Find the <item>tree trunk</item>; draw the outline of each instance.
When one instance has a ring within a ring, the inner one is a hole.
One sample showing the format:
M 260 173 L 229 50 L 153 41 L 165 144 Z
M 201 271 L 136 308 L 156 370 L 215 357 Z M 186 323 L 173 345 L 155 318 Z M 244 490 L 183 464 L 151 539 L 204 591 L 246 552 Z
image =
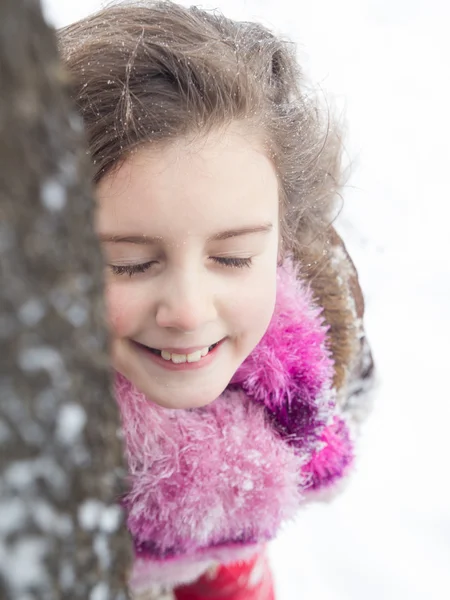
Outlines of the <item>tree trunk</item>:
M 118 412 L 112 396 L 102 296 L 102 259 L 93 228 L 93 205 L 90 189 L 91 175 L 84 148 L 81 122 L 72 110 L 65 88 L 65 76 L 57 58 L 55 37 L 42 18 L 38 0 L 0 0 L 0 597 L 5 600 L 46 599 L 108 600 L 126 598 L 125 581 L 130 546 L 117 503 L 123 471 Z

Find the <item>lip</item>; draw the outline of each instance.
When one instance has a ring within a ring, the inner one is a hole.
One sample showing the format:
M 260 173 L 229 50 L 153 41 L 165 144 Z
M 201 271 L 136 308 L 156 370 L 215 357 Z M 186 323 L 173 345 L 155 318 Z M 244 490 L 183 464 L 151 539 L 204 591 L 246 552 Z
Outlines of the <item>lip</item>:
M 190 354 L 203 349 L 207 347 L 209 348 L 212 345 L 218 342 L 214 342 L 208 345 L 199 346 L 184 348 L 178 348 L 168 347 L 160 348 L 154 347 L 154 349 L 161 351 L 165 351 L 170 353 L 181 354 Z
M 149 360 L 153 363 L 166 370 L 173 371 L 186 371 L 202 369 L 210 365 L 216 358 L 226 338 L 223 338 L 206 356 L 201 358 L 199 361 L 190 363 L 186 361 L 186 362 L 177 364 L 172 362 L 171 360 L 166 360 L 156 354 L 152 353 L 147 347 L 135 341 L 134 343 L 137 349 L 146 360 Z M 185 352 L 181 352 L 181 349 L 177 349 L 177 353 L 187 353 Z M 195 347 L 201 349 L 206 346 Z M 182 349 L 187 350 L 193 351 L 190 349 Z

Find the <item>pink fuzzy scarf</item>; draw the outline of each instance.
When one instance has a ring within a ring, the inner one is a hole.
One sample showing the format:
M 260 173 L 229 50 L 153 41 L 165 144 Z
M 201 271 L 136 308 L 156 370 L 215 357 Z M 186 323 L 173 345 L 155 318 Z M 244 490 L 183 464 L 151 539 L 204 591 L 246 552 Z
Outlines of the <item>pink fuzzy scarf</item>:
M 225 392 L 208 407 L 189 410 L 164 409 L 152 403 L 120 374 L 116 381 L 117 398 L 121 410 L 130 477 L 130 489 L 124 501 L 128 516 L 127 523 L 134 540 L 136 558 L 130 584 L 136 593 L 154 583 L 175 584 L 191 581 L 203 572 L 212 561 L 229 562 L 244 557 L 275 536 L 282 522 L 292 518 L 310 492 L 332 487 L 347 474 L 353 458 L 353 447 L 345 421 L 336 411 L 332 386 L 333 365 L 326 343 L 326 328 L 320 315 L 321 309 L 314 305 L 311 293 L 298 278 L 298 274 L 290 261 L 286 261 L 277 273 L 277 300 L 273 318 L 263 339 L 239 368 Z

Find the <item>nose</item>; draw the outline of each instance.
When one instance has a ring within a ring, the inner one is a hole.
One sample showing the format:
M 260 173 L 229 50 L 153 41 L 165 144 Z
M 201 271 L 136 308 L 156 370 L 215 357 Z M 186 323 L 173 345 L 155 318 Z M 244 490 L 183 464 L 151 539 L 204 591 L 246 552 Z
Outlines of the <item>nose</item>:
M 197 331 L 202 325 L 215 319 L 217 315 L 213 293 L 208 288 L 207 282 L 194 272 L 180 269 L 178 271 L 167 276 L 166 280 L 161 283 L 159 298 L 156 309 L 156 322 L 159 327 L 166 328 L 174 328 L 187 333 Z

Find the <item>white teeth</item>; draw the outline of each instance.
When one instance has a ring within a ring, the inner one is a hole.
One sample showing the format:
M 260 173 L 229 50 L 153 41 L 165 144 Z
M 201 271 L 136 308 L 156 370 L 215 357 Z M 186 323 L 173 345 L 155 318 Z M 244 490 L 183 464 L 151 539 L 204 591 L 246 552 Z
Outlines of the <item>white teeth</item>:
M 187 355 L 173 353 L 172 355 L 171 353 L 171 359 L 173 363 L 178 364 L 186 362 L 187 358 Z
M 189 354 L 183 354 L 171 353 L 165 350 L 161 350 L 161 357 L 165 360 L 169 361 L 170 359 L 173 363 L 178 364 L 189 362 L 189 363 L 198 362 L 203 357 L 207 355 L 209 351 L 209 346 L 202 349 Z
M 194 362 L 198 362 L 202 357 L 201 351 L 197 351 L 193 353 L 187 355 L 187 362 L 191 363 Z

